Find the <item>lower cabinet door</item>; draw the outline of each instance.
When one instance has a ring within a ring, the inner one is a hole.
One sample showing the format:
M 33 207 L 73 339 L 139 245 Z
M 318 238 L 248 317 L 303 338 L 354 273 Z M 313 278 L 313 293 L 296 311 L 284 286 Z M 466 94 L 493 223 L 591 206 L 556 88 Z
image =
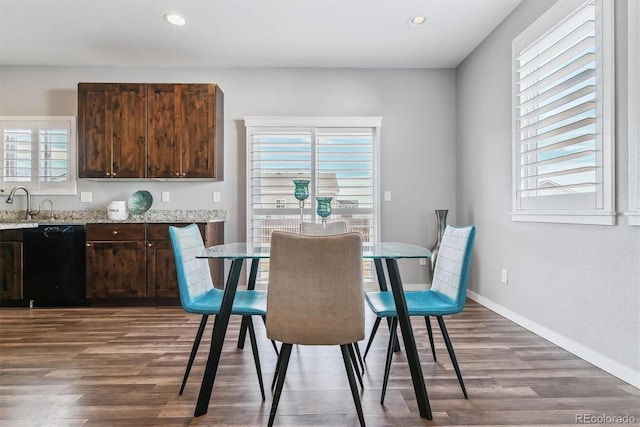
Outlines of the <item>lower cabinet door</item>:
M 22 276 L 22 242 L 0 242 L 0 301 L 19 300 L 22 298 L 23 289 Z
M 87 279 L 86 283 L 87 289 L 87 298 L 146 298 L 145 246 L 144 241 L 124 241 L 120 242 L 88 242 L 86 250 L 87 263 L 86 268 Z
M 147 279 L 149 296 L 158 299 L 164 299 L 168 298 L 175 299 L 179 298 L 176 269 L 174 256 L 170 240 L 158 240 L 156 241 L 149 241 L 147 244 Z M 179 300 L 175 302 L 179 305 Z

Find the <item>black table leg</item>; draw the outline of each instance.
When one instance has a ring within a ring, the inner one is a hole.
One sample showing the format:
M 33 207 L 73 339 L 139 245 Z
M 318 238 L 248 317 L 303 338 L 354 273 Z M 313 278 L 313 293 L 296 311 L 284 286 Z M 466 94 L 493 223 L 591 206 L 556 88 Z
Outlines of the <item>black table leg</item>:
M 420 362 L 405 299 L 404 292 L 396 259 L 386 259 L 387 268 L 390 282 L 398 315 L 398 321 L 403 337 L 408 362 L 420 415 L 423 418 L 431 420 L 432 415 Z
M 259 262 L 259 258 L 253 258 L 252 260 L 249 277 L 247 288 L 249 290 L 254 290 L 258 270 Z M 241 324 L 240 331 L 238 339 L 237 348 L 243 349 L 245 341 L 247 329 L 247 317 L 243 316 Z
M 215 316 L 215 319 L 210 349 L 201 386 L 194 415 L 196 417 L 206 414 L 207 412 L 224 341 L 225 335 L 232 309 L 233 302 L 236 292 L 241 270 L 242 269 L 243 259 L 233 259 L 223 297 L 219 314 Z
M 388 288 L 386 282 L 385 274 L 382 262 L 382 260 L 378 258 L 374 259 L 374 263 L 376 270 L 376 274 L 378 279 L 379 287 L 381 291 L 388 291 Z M 393 347 L 393 352 L 399 352 L 400 350 L 399 342 L 396 334 L 394 338 Z M 388 325 L 390 331 L 392 323 L 390 318 L 386 318 Z

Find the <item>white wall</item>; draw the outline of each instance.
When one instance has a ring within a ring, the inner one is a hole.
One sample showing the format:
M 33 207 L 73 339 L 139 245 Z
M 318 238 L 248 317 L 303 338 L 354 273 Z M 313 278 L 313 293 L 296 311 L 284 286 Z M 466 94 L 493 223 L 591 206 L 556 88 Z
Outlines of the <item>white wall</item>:
M 640 387 L 640 227 L 630 227 L 620 213 L 617 226 L 598 226 L 512 222 L 509 214 L 511 205 L 511 40 L 556 1 L 550 0 L 526 0 L 457 68 L 457 220 L 462 223 L 474 223 L 478 226 L 470 289 L 475 299 L 597 365 Z M 626 62 L 626 1 L 616 1 L 616 111 L 616 151 L 617 211 L 621 213 L 627 209 Z M 508 269 L 509 285 L 500 283 L 502 267 Z
M 109 183 L 80 180 L 79 191 L 92 191 L 94 204 L 79 204 L 79 196 L 53 198 L 57 209 L 101 209 L 106 201 L 126 198 L 135 190 L 146 189 L 154 195 L 153 209 L 227 209 L 227 220 L 225 227 L 226 241 L 230 242 L 245 238 L 245 141 L 243 116 L 343 116 L 382 116 L 381 153 L 382 159 L 381 190 L 392 190 L 392 202 L 382 202 L 382 239 L 399 240 L 429 246 L 435 241 L 435 217 L 432 210 L 443 208 L 451 209 L 450 218 L 455 218 L 455 70 L 278 69 L 92 68 L 38 67 L 0 67 L 0 115 L 77 115 L 77 82 L 216 82 L 225 93 L 225 181 L 218 183 L 161 183 L 157 182 Z M 426 266 L 421 268 L 415 260 L 403 264 L 403 278 L 406 283 L 427 283 Z M 0 204 L 0 209 L 24 209 L 24 203 L 17 202 L 13 205 Z M 160 201 L 160 191 L 169 191 L 171 200 L 168 204 Z M 212 191 L 222 192 L 222 203 L 212 203 Z M 41 199 L 34 196 L 35 204 Z

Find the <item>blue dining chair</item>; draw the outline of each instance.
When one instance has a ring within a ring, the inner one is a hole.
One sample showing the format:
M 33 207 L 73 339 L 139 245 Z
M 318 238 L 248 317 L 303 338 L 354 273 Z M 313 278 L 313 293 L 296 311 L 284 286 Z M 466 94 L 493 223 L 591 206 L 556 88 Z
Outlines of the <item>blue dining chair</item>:
M 430 315 L 436 317 L 465 399 L 468 398 L 452 344 L 446 328 L 443 316 L 456 314 L 461 312 L 465 305 L 470 265 L 476 230 L 475 226 L 459 227 L 447 225 L 439 251 L 439 256 L 435 268 L 431 289 L 422 291 L 404 291 L 409 316 L 423 316 L 428 323 Z M 379 318 L 386 317 L 392 319 L 391 323 L 389 343 L 387 352 L 381 402 L 383 404 L 386 391 L 393 352 L 393 345 L 396 339 L 397 319 L 397 313 L 392 292 L 366 292 L 365 298 L 370 308 Z
M 169 230 L 176 266 L 180 299 L 183 308 L 186 312 L 203 315 L 193 344 L 190 356 L 183 379 L 179 394 L 182 394 L 191 369 L 209 316 L 219 314 L 224 291 L 213 286 L 208 260 L 196 257 L 205 247 L 199 228 L 195 223 L 184 227 L 169 226 Z M 266 291 L 252 290 L 237 290 L 233 303 L 231 314 L 246 316 L 249 334 L 262 397 L 265 401 L 263 381 L 253 323 L 250 317 L 256 315 L 265 318 L 267 297 Z

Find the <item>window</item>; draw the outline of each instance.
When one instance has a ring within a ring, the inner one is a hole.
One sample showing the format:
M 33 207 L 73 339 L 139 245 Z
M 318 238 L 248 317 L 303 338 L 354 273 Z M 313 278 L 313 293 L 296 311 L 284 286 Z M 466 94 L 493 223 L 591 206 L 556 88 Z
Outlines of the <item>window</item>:
M 638 76 L 640 75 L 640 4 L 636 1 L 632 1 L 627 4 L 629 9 L 628 20 L 628 128 L 629 172 L 629 209 L 626 213 L 629 225 L 640 225 L 640 84 Z
M 614 198 L 614 140 L 613 31 L 613 0 L 561 0 L 513 41 L 514 122 L 513 220 L 596 224 L 611 225 L 615 223 Z
M 63 194 L 76 194 L 75 117 L 0 117 L 0 122 L 2 133 L 2 144 L 0 148 L 0 153 L 2 160 L 0 171 L 2 189 L 9 189 L 16 186 L 25 186 L 34 194 L 50 194 L 54 195 Z
M 247 240 L 256 243 L 268 243 L 273 230 L 299 231 L 301 209 L 298 201 L 294 196 L 294 179 L 308 179 L 310 196 L 305 202 L 302 212 L 304 221 L 321 222 L 316 213 L 316 196 L 332 196 L 330 221 L 345 220 L 349 231 L 359 231 L 363 236 L 363 245 L 377 242 L 379 233 L 378 227 L 380 207 L 378 201 L 379 171 L 378 146 L 381 118 L 257 117 L 247 117 L 245 121 L 247 132 Z M 268 272 L 268 262 L 261 262 L 257 282 L 266 283 Z M 368 281 L 373 279 L 373 270 L 371 260 L 365 260 L 365 275 Z

